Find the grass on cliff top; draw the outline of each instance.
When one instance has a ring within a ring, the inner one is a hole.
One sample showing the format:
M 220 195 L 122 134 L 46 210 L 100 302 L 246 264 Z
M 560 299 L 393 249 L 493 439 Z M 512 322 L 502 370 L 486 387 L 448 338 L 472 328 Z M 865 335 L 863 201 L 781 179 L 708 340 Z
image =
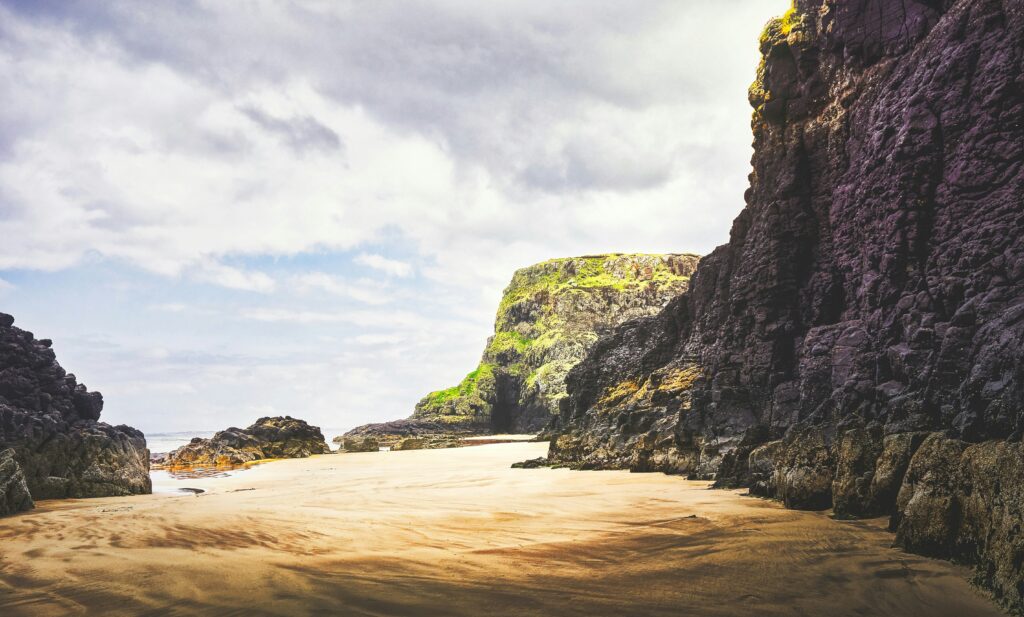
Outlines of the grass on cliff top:
M 769 20 L 762 32 L 759 40 L 762 56 L 756 72 L 756 78 L 748 89 L 748 99 L 755 110 L 754 115 L 755 119 L 762 113 L 764 104 L 772 100 L 772 94 L 765 86 L 768 53 L 772 47 L 785 43 L 796 45 L 807 38 L 802 29 L 804 22 L 804 15 L 798 12 L 794 2 L 789 10 L 780 17 L 775 17 Z
M 803 15 L 798 12 L 795 3 L 780 17 L 774 17 L 769 20 L 762 31 L 759 41 L 764 53 L 764 47 L 779 43 L 786 38 L 798 27 L 803 24 Z
M 467 374 L 460 384 L 443 390 L 432 392 L 425 397 L 423 411 L 436 411 L 440 409 L 448 402 L 456 398 L 470 396 L 478 393 L 480 381 L 484 379 L 493 379 L 494 364 L 481 363 L 477 369 Z
M 795 26 L 801 22 L 802 17 L 798 14 L 795 6 L 792 6 L 780 19 L 780 31 L 783 36 L 787 36 L 791 33 Z
M 581 257 L 552 259 L 517 271 L 505 292 L 499 306 L 499 312 L 504 312 L 514 305 L 544 292 L 554 295 L 575 289 L 586 290 L 601 288 L 623 291 L 651 283 L 660 286 L 686 281 L 689 277 L 676 275 L 660 255 L 630 254 L 608 254 Z M 651 265 L 635 264 L 633 268 L 626 268 L 619 272 L 610 271 L 610 267 L 621 266 L 621 258 L 650 259 Z

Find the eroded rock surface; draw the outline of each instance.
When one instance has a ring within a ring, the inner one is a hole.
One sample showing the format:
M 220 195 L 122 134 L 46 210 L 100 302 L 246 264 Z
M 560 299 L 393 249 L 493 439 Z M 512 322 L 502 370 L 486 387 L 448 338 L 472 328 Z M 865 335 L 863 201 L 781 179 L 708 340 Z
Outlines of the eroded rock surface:
M 395 450 L 407 439 L 411 445 L 418 440 L 422 444 L 420 449 L 435 449 L 461 446 L 465 438 L 480 435 L 481 429 L 466 426 L 452 425 L 434 421 L 410 419 L 363 425 L 344 434 L 334 438 L 334 442 L 339 444 L 344 452 L 370 451 L 365 444 L 375 444 L 375 450 L 385 447 Z M 346 444 L 353 445 L 354 449 L 346 446 Z
M 266 459 L 285 458 L 303 458 L 316 454 L 331 453 L 319 427 L 312 426 L 301 420 L 285 416 L 261 418 L 246 429 L 232 427 L 217 433 L 210 439 L 198 438 L 170 453 L 163 464 L 168 467 L 219 466 L 235 466 Z
M 0 516 L 4 516 L 33 508 L 34 503 L 27 486 L 24 474 L 16 460 L 14 451 L 10 449 L 0 450 Z
M 102 394 L 88 390 L 58 364 L 50 340 L 34 338 L 33 334 L 15 327 L 13 317 L 0 313 L 0 450 L 10 450 L 14 454 L 4 459 L 0 482 L 11 489 L 5 494 L 9 508 L 31 507 L 32 501 L 56 498 L 118 496 L 152 492 L 149 474 L 149 456 L 144 435 L 136 429 L 126 426 L 112 426 L 98 421 L 103 407 Z M 23 481 L 32 499 L 23 499 L 18 489 Z
M 1024 585 L 1020 547 L 1011 530 L 1021 529 L 1021 509 L 1015 500 L 1024 480 L 1002 471 L 1021 468 L 1019 441 L 1024 433 L 1024 105 L 1024 4 L 1002 0 L 798 0 L 793 10 L 768 24 L 761 41 L 763 60 L 750 93 L 755 152 L 745 207 L 733 224 L 729 241 L 701 261 L 687 291 L 657 316 L 625 324 L 595 346 L 567 377 L 568 395 L 550 459 L 576 467 L 655 469 L 711 478 L 784 499 L 791 507 L 834 508 L 842 516 L 892 514 L 900 543 L 914 551 L 963 558 L 978 565 L 981 580 L 1019 609 Z M 660 396 L 618 396 L 622 392 L 654 387 L 660 376 L 695 370 L 690 387 Z
M 371 436 L 359 438 L 360 437 L 344 437 L 338 436 L 334 441 L 339 444 L 339 450 L 346 452 L 376 452 L 380 450 L 380 441 L 375 437 Z

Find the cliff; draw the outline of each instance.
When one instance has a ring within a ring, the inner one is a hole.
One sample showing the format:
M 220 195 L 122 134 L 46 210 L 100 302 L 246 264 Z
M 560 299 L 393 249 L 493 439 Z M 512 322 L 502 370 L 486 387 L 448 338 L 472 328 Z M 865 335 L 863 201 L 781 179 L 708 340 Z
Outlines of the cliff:
M 143 433 L 128 426 L 112 426 L 99 422 L 104 400 L 99 392 L 90 392 L 71 374 L 66 373 L 57 362 L 49 340 L 36 338 L 30 333 L 13 326 L 14 318 L 0 312 L 0 515 L 31 508 L 34 500 L 58 498 L 116 496 L 151 492 L 148 451 Z
M 796 508 L 834 508 L 837 516 L 891 515 L 899 546 L 977 564 L 979 580 L 1010 606 L 1024 607 L 1021 526 L 1024 522 L 1024 447 L 1024 166 L 1024 3 L 1008 0 L 799 0 L 788 14 L 769 23 L 760 42 L 763 59 L 750 93 L 755 151 L 745 207 L 734 223 L 727 243 L 702 260 L 687 291 L 656 316 L 627 322 L 597 344 L 568 377 L 568 397 L 549 458 L 574 467 L 654 470 L 717 478 L 720 485 L 742 485 Z
M 428 394 L 417 405 L 414 414 L 407 420 L 363 427 L 350 431 L 349 436 L 384 434 L 400 437 L 426 433 L 529 433 L 544 429 L 558 413 L 560 401 L 566 397 L 565 377 L 598 338 L 623 321 L 658 312 L 668 300 L 685 290 L 698 258 L 692 255 L 613 254 L 554 259 L 516 271 L 504 293 L 497 312 L 493 336 L 488 340 L 479 365 L 456 386 Z
M 286 416 L 261 418 L 245 429 L 233 427 L 216 433 L 211 439 L 195 438 L 189 443 L 168 454 L 162 465 L 166 467 L 219 466 L 236 466 L 262 460 L 280 458 L 303 458 L 316 454 L 328 454 L 330 450 L 319 427 L 313 426 L 301 420 Z

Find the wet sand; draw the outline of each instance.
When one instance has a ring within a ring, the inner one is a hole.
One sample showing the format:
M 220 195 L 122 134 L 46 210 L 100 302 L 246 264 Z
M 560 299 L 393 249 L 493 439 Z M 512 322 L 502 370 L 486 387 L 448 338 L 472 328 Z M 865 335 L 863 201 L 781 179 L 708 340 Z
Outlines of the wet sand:
M 205 490 L 200 494 L 44 502 L 33 512 L 0 520 L 0 615 L 252 615 L 639 616 L 643 615 L 756 616 L 791 615 L 965 617 L 1003 614 L 967 583 L 968 570 L 893 550 L 883 521 L 840 522 L 821 514 L 786 511 L 776 504 L 660 474 L 508 469 L 512 462 L 544 455 L 546 443 L 510 443 L 459 449 L 334 455 L 266 464 L 230 476 L 190 480 L 187 486 Z

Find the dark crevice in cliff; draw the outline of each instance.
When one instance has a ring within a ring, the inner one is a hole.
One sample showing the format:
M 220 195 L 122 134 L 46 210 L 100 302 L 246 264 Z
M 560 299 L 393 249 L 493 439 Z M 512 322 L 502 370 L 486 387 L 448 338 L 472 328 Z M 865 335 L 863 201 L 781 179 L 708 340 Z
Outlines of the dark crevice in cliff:
M 497 434 L 513 432 L 515 418 L 519 407 L 519 396 L 523 386 L 521 379 L 507 374 L 498 374 L 495 380 L 495 394 L 492 406 L 490 422 L 491 431 Z

